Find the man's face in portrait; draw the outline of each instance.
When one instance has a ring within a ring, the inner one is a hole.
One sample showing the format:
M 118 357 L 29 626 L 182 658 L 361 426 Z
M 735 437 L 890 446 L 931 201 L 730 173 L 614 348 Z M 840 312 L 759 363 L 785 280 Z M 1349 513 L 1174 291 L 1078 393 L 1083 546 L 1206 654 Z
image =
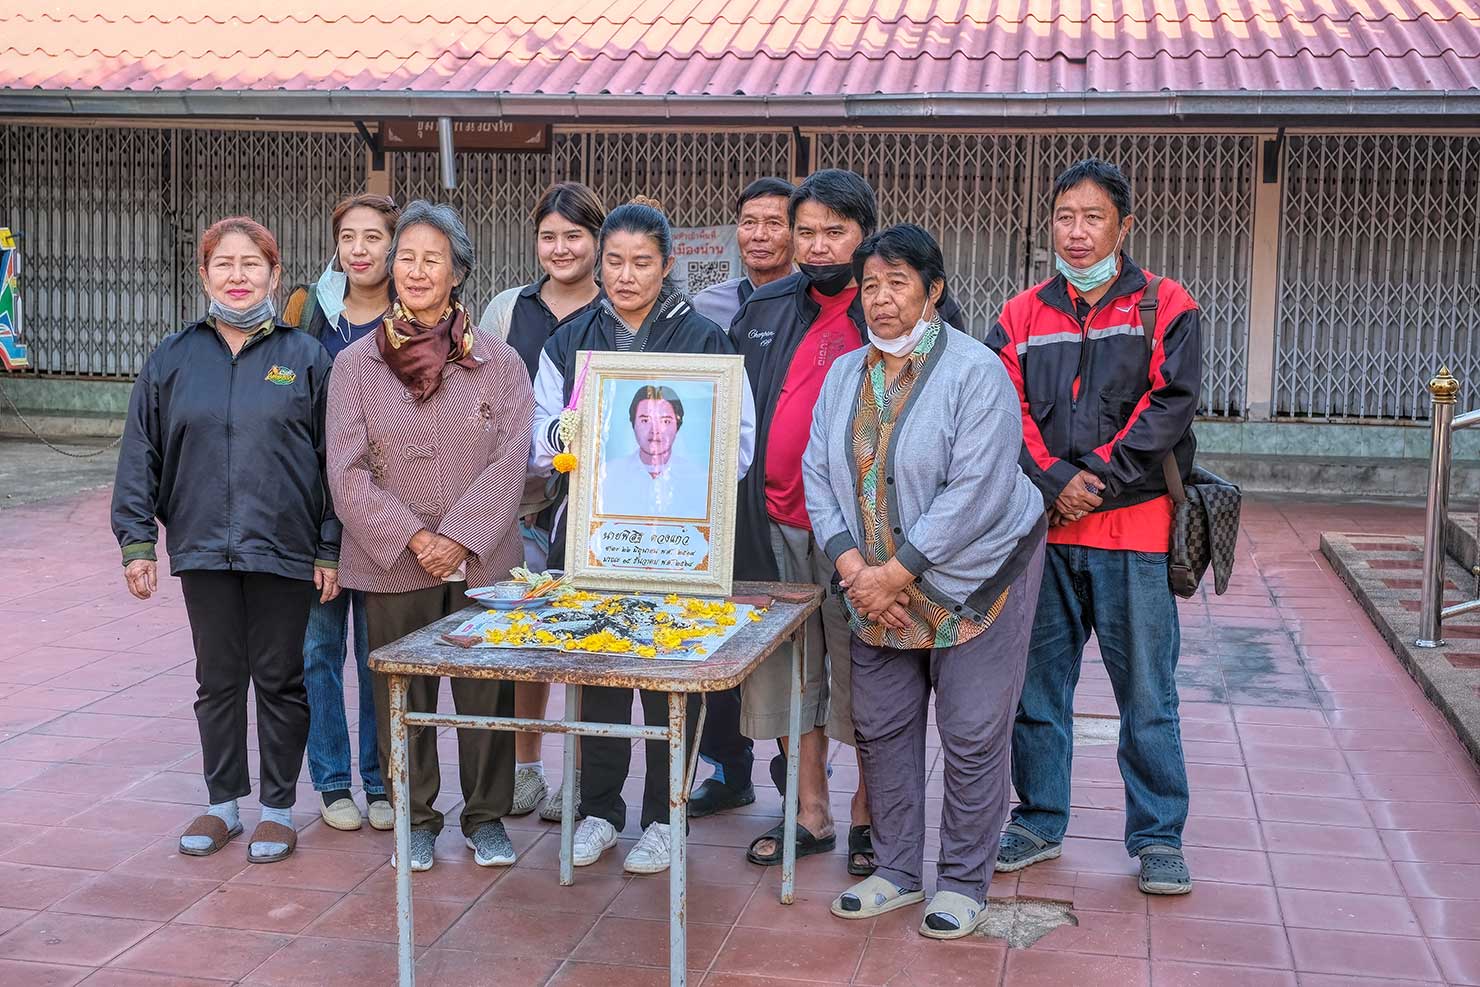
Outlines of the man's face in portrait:
M 640 457 L 645 464 L 662 466 L 668 462 L 679 427 L 678 418 L 672 405 L 664 399 L 645 399 L 638 403 L 633 423 L 634 434 Z

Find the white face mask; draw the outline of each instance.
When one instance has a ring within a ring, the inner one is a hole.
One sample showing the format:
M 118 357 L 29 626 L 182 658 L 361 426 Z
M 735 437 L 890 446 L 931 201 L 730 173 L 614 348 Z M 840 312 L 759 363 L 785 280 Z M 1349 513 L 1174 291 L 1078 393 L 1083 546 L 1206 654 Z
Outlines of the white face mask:
M 334 325 L 345 309 L 345 296 L 347 289 L 347 275 L 336 268 L 336 261 L 331 259 L 316 285 L 316 294 L 320 309 L 324 314 L 329 324 Z
M 880 338 L 870 327 L 868 330 L 868 337 L 871 344 L 884 353 L 896 357 L 906 356 L 914 351 L 933 321 L 925 318 L 929 305 L 928 299 L 919 319 L 913 328 L 908 332 L 892 339 Z

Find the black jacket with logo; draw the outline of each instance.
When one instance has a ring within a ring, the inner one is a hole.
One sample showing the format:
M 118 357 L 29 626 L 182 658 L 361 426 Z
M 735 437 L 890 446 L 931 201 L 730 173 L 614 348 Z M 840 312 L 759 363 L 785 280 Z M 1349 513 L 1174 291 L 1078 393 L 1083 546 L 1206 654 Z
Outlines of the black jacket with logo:
M 112 501 L 112 525 L 126 561 L 154 558 L 159 522 L 165 524 L 171 571 L 222 570 L 269 573 L 296 579 L 312 579 L 315 562 L 337 563 L 341 527 L 334 513 L 325 477 L 325 411 L 331 360 L 323 345 L 311 335 L 281 324 L 249 339 L 235 357 L 209 320 L 166 337 L 149 357 L 133 388 Z
M 730 327 L 730 338 L 744 359 L 756 405 L 755 451 L 750 470 L 739 484 L 736 507 L 735 578 L 743 580 L 778 580 L 780 570 L 771 548 L 765 490 L 767 441 L 777 402 L 797 349 L 822 309 L 810 295 L 811 280 L 801 271 L 789 276 L 756 289 L 742 304 Z M 860 295 L 851 304 L 847 313 L 858 334 L 857 347 L 865 344 L 867 329 Z M 948 294 L 938 309 L 943 321 L 966 332 L 962 312 Z

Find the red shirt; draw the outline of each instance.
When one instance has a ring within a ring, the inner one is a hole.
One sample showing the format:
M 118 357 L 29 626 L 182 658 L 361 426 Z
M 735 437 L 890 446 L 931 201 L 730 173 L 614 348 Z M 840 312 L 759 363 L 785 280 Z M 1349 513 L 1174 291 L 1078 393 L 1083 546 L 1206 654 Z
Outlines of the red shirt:
M 1103 549 L 1161 553 L 1168 551 L 1174 506 L 1170 496 L 1163 496 L 1131 506 L 1092 513 L 1078 521 L 1049 529 L 1047 541 L 1051 544 L 1072 545 Z
M 809 440 L 814 407 L 828 371 L 839 356 L 860 346 L 858 333 L 847 313 L 858 292 L 855 286 L 831 297 L 812 291 L 811 296 L 822 308 L 795 351 L 779 394 L 767 437 L 765 464 L 765 488 L 768 513 L 771 519 L 790 526 L 810 530 L 811 526 L 806 507 L 801 461 Z

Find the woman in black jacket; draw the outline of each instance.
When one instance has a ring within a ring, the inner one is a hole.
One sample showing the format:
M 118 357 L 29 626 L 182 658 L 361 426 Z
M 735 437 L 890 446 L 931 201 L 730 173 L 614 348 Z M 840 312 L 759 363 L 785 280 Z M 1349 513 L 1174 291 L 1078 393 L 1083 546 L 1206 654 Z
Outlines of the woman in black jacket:
M 555 455 L 564 450 L 557 428 L 559 414 L 569 401 L 577 375 L 576 360 L 579 351 L 691 353 L 734 353 L 733 345 L 720 327 L 695 311 L 687 298 L 667 281 L 674 263 L 672 235 L 667 219 L 654 200 L 641 199 L 614 209 L 603 223 L 597 251 L 604 295 L 592 310 L 563 324 L 544 346 L 536 376 L 531 473 L 550 475 Z M 574 865 L 592 865 L 616 840 L 627 819 L 621 792 L 630 764 L 631 742 L 624 739 L 585 737 L 581 742 L 578 808 L 583 820 L 574 837 Z M 631 873 L 656 873 L 668 869 L 670 844 L 665 743 L 649 740 L 645 745 L 647 768 L 641 814 L 642 836 L 625 860 L 624 868 Z M 582 689 L 582 718 L 609 723 L 631 723 L 631 690 L 587 686 Z M 748 382 L 743 393 L 738 470 L 742 477 L 749 466 L 754 438 L 754 406 Z M 666 694 L 641 690 L 645 721 L 651 724 L 667 720 Z M 564 563 L 565 503 L 557 503 L 550 558 L 552 565 Z M 687 744 L 692 744 L 698 701 L 694 696 L 687 721 Z
M 112 524 L 123 553 L 126 581 L 133 596 L 147 600 L 157 589 L 156 551 L 158 521 L 166 526 L 172 573 L 179 575 L 196 651 L 197 713 L 210 806 L 180 837 L 181 853 L 204 856 L 216 852 L 242 830 L 236 800 L 250 792 L 246 740 L 248 683 L 256 688 L 262 815 L 249 843 L 248 860 L 259 864 L 285 859 L 297 845 L 291 814 L 308 731 L 309 711 L 303 679 L 303 639 L 311 603 L 336 597 L 340 530 L 325 483 L 325 403 L 331 359 L 318 339 L 276 322 L 273 296 L 281 275 L 278 246 L 271 233 L 250 219 L 237 216 L 214 224 L 202 235 L 199 272 L 210 303 L 207 318 L 163 340 L 149 358 L 133 389 L 113 494 Z

